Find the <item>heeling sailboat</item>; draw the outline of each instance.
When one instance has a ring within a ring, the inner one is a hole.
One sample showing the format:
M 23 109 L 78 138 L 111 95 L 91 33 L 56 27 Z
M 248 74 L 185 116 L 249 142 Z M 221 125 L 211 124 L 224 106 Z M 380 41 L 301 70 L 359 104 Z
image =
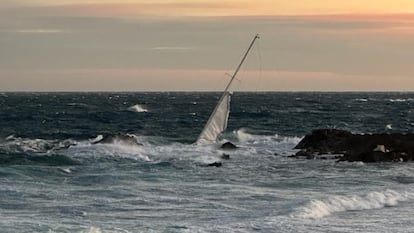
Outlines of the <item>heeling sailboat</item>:
M 224 90 L 222 95 L 214 109 L 202 131 L 199 136 L 196 142 L 197 145 L 202 145 L 214 143 L 216 142 L 219 135 L 221 133 L 227 128 L 228 119 L 230 111 L 230 106 L 231 94 L 229 90 L 230 87 L 237 75 L 246 58 L 254 44 L 256 40 L 260 38 L 258 33 L 256 34 L 249 46 L 240 63 L 236 69 L 229 82 Z

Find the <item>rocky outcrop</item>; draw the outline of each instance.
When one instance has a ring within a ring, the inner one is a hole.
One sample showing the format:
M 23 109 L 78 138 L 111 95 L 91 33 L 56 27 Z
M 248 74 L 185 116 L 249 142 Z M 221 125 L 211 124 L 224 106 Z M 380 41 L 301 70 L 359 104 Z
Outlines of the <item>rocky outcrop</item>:
M 293 156 L 311 159 L 326 159 L 330 158 L 339 159 L 339 161 L 351 161 L 374 162 L 399 162 L 414 161 L 414 134 L 403 134 L 399 133 L 385 134 L 353 134 L 347 131 L 334 129 L 319 129 L 314 131 L 309 135 L 305 136 L 294 149 L 301 149 Z

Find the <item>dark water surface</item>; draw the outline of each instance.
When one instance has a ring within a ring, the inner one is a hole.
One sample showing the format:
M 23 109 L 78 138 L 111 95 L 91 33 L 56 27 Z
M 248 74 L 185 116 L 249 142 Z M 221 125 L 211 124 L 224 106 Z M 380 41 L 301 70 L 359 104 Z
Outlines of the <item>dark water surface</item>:
M 209 163 L 219 160 L 220 153 L 215 146 L 197 146 L 193 144 L 219 97 L 220 93 L 0 93 L 0 232 L 414 232 L 414 226 L 414 168 L 412 163 L 394 164 L 335 163 L 335 161 L 301 160 L 289 158 L 296 151 L 292 149 L 305 134 L 316 128 L 337 128 L 359 133 L 398 132 L 414 132 L 414 93 L 234 93 L 228 128 L 221 139 L 235 141 L 242 149 L 231 153 L 231 160 L 223 161 L 223 167 L 205 167 Z M 110 144 L 93 144 L 95 139 L 107 134 L 133 135 L 142 146 L 127 144 L 121 141 Z

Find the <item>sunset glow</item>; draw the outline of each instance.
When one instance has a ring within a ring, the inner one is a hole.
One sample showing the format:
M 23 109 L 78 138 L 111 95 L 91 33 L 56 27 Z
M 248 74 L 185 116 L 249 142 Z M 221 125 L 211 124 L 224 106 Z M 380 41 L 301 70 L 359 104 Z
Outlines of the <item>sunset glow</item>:
M 131 16 L 136 15 L 161 16 L 231 16 L 254 15 L 303 15 L 326 14 L 389 14 L 414 13 L 414 2 L 410 0 L 320 0 L 289 1 L 285 0 L 259 0 L 255 1 L 245 0 L 229 0 L 225 1 L 219 0 L 156 0 L 152 1 L 144 0 L 128 0 L 118 1 L 110 0 L 92 1 L 70 0 L 55 1 L 45 0 L 26 0 L 25 3 L 34 5 L 53 6 L 65 5 L 70 8 L 74 9 L 83 10 L 93 14 L 102 14 Z
M 259 90 L 317 90 L 321 91 L 360 90 L 372 91 L 401 90 L 414 90 L 414 68 L 411 63 L 414 58 L 414 0 L 305 0 L 301 1 L 283 0 L 140 0 L 59 0 L 5 0 L 0 3 L 0 88 L 4 90 L 110 90 L 149 90 L 153 91 L 176 90 L 214 90 L 221 89 L 210 85 L 209 80 L 223 78 L 220 74 L 231 72 L 252 36 L 259 32 L 262 36 L 245 66 L 244 82 L 250 84 L 262 74 L 267 84 Z M 165 78 L 171 79 L 173 84 L 165 85 Z M 249 90 L 250 85 L 246 85 L 240 89 Z

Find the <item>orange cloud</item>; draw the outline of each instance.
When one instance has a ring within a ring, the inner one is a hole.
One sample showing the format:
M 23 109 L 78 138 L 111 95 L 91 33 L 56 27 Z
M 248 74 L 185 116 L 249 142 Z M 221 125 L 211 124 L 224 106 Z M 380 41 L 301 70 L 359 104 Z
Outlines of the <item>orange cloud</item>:
M 283 18 L 288 19 L 298 19 L 310 22 L 329 22 L 337 25 L 337 27 L 317 28 L 312 28 L 312 34 L 322 34 L 334 36 L 356 36 L 360 35 L 364 36 L 383 35 L 395 37 L 401 37 L 414 36 L 414 14 L 327 14 L 325 15 L 308 15 L 286 16 Z M 354 26 L 340 27 L 340 25 L 348 25 L 352 25 Z
M 414 1 L 410 0 L 360 0 L 356 1 L 344 0 L 304 0 L 300 1 L 284 0 L 258 0 L 254 1 L 248 0 L 146 0 L 124 0 L 120 1 L 110 0 L 62 0 L 58 1 L 44 0 L 39 0 L 35 2 L 44 6 L 60 6 L 64 5 L 87 13 L 103 15 L 132 16 L 140 15 L 159 16 L 214 16 L 269 15 L 299 15 L 330 14 L 389 14 L 414 13 Z M 33 3 L 35 0 L 26 0 L 26 3 Z

